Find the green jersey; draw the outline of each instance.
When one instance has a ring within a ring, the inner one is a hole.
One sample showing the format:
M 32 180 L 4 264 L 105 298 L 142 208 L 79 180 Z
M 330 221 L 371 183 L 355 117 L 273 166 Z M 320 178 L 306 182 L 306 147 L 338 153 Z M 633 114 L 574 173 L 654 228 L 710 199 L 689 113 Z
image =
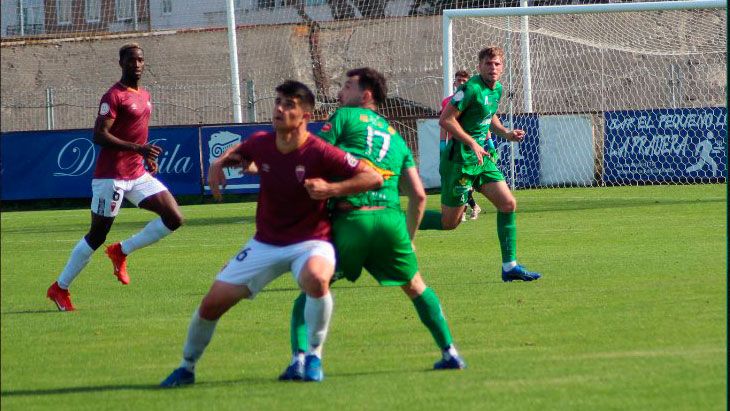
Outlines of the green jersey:
M 458 121 L 461 126 L 480 146 L 484 146 L 493 116 L 496 114 L 502 94 L 502 84 L 497 81 L 493 89 L 489 89 L 478 73 L 462 85 L 461 85 L 453 96 L 450 102 L 460 113 Z M 474 152 L 460 141 L 452 138 L 445 149 L 449 160 L 456 163 L 469 164 L 477 164 L 478 160 Z
M 383 206 L 400 209 L 400 201 L 398 187 L 399 178 L 403 170 L 415 166 L 412 154 L 406 143 L 399 133 L 390 125 L 384 117 L 369 109 L 357 107 L 339 107 L 323 127 L 319 135 L 324 140 L 353 155 L 365 161 L 383 176 L 384 182 L 380 189 L 352 195 L 344 198 L 356 207 L 369 206 Z

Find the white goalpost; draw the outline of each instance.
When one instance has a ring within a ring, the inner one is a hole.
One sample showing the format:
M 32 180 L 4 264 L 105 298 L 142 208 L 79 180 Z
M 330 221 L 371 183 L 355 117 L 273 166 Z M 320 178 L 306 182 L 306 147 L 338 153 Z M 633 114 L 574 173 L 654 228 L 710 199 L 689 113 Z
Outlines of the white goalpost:
M 527 130 L 529 140 L 519 145 L 502 142 L 500 165 L 513 188 L 543 186 L 567 186 L 713 182 L 725 180 L 727 175 L 727 130 L 726 81 L 727 61 L 726 2 L 722 0 L 673 1 L 527 7 L 527 0 L 522 0 L 522 7 L 444 10 L 442 19 L 443 41 L 443 94 L 451 95 L 453 73 L 460 68 L 475 73 L 477 52 L 486 45 L 500 45 L 506 52 L 505 70 L 501 80 L 505 90 L 500 107 L 503 123 Z

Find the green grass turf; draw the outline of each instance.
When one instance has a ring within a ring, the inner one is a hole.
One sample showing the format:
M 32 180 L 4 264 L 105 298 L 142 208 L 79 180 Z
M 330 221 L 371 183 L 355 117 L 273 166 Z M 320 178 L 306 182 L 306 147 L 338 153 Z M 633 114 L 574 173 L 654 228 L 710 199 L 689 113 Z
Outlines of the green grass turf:
M 59 313 L 44 294 L 63 266 L 72 247 L 86 231 L 90 216 L 86 209 L 2 213 L 2 362 L 1 397 L 3 410 L 281 409 L 285 410 L 356 409 L 573 410 L 726 410 L 727 388 L 727 288 L 726 185 L 698 185 L 528 190 L 518 191 L 518 255 L 521 262 L 545 275 L 536 283 L 502 283 L 499 276 L 499 251 L 493 210 L 481 196 L 476 199 L 488 212 L 450 232 L 421 231 L 416 240 L 424 280 L 439 294 L 457 345 L 469 365 L 465 371 L 430 372 L 439 353 L 411 304 L 398 288 L 380 288 L 367 274 L 357 283 L 340 282 L 334 286 L 335 312 L 325 353 L 325 380 L 322 384 L 280 383 L 275 379 L 289 361 L 288 313 L 297 292 L 290 274 L 280 277 L 253 301 L 243 301 L 220 320 L 214 339 L 199 364 L 196 386 L 164 391 L 155 387 L 179 362 L 189 319 L 221 265 L 253 234 L 254 203 L 184 206 L 187 224 L 175 234 L 129 257 L 130 286 L 121 286 L 112 275 L 109 260 L 99 251 L 71 287 L 76 313 Z M 133 208 L 123 209 L 107 241 L 120 241 L 140 229 L 153 215 Z M 439 196 L 431 195 L 428 207 L 437 209 Z

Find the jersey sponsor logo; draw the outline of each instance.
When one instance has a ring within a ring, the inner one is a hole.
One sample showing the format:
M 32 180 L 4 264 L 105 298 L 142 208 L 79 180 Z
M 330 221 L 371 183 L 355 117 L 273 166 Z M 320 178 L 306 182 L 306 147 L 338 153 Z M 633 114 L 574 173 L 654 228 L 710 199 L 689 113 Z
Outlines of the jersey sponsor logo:
M 327 132 L 331 130 L 332 128 L 332 124 L 328 122 L 324 124 L 321 130 L 324 132 Z
M 345 158 L 349 166 L 353 168 L 357 166 L 358 162 L 358 159 L 353 156 L 349 153 L 345 153 Z
M 460 90 L 456 92 L 453 97 L 453 101 L 459 102 L 464 99 L 464 94 L 463 90 Z
M 110 107 L 108 103 L 104 102 L 100 104 L 99 115 L 105 115 L 109 114 L 110 110 Z
M 305 167 L 302 165 L 297 165 L 295 168 L 295 173 L 296 177 L 299 182 L 302 182 L 305 175 Z

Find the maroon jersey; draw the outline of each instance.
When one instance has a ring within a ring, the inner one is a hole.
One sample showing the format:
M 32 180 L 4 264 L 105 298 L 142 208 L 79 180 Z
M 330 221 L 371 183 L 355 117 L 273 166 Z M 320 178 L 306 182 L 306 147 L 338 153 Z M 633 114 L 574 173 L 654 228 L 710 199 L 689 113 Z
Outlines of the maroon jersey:
M 264 243 L 282 246 L 309 240 L 329 240 L 331 229 L 325 200 L 315 200 L 310 197 L 304 186 L 304 180 L 318 177 L 328 181 L 353 177 L 359 163 L 357 159 L 311 134 L 303 145 L 294 151 L 286 154 L 280 152 L 276 147 L 276 137 L 274 132 L 257 132 L 235 149 L 244 159 L 255 162 L 260 176 L 260 187 L 256 215 L 256 240 Z
M 135 90 L 127 87 L 118 82 L 107 91 L 101 99 L 98 115 L 107 118 L 115 119 L 109 133 L 120 139 L 142 145 L 146 144 L 148 140 L 148 126 L 152 107 L 150 95 L 145 89 L 141 88 Z M 109 178 L 127 180 L 136 179 L 144 174 L 143 155 L 130 151 L 123 151 L 102 147 L 96 165 L 93 178 Z

